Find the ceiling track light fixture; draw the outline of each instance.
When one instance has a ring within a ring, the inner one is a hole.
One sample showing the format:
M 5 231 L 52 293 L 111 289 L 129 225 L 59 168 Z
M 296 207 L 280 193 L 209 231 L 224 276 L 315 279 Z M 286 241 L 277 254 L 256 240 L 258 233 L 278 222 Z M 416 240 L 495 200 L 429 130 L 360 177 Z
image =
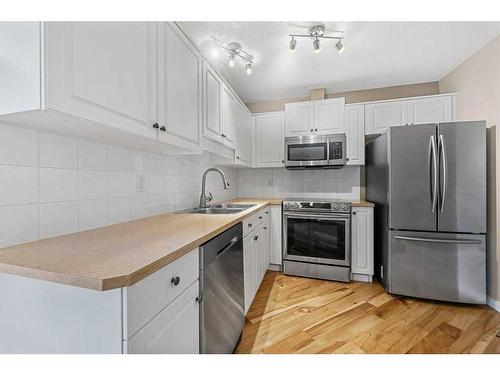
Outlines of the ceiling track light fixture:
M 295 52 L 297 44 L 296 38 L 308 38 L 313 40 L 313 52 L 318 53 L 321 51 L 321 44 L 320 39 L 333 39 L 338 41 L 335 46 L 339 54 L 345 51 L 345 45 L 343 44 L 344 36 L 333 36 L 325 35 L 325 25 L 320 24 L 314 26 L 309 29 L 309 34 L 288 34 L 291 38 L 289 45 L 289 50 L 291 53 Z M 332 32 L 343 34 L 343 31 L 334 31 Z
M 236 57 L 242 59 L 245 64 L 245 70 L 247 75 L 252 75 L 252 65 L 254 64 L 255 60 L 254 56 L 243 50 L 241 44 L 236 42 L 226 43 L 212 36 L 211 37 L 216 44 L 228 53 L 229 56 L 228 61 L 228 65 L 233 68 L 235 64 Z

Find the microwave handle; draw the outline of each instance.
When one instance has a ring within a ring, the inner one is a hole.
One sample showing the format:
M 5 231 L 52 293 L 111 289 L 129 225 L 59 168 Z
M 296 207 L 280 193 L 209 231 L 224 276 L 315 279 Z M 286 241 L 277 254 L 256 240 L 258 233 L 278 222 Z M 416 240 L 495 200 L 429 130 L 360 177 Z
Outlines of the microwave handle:
M 330 159 L 330 141 L 328 140 L 326 141 L 327 153 L 326 158 L 326 162 L 329 163 Z

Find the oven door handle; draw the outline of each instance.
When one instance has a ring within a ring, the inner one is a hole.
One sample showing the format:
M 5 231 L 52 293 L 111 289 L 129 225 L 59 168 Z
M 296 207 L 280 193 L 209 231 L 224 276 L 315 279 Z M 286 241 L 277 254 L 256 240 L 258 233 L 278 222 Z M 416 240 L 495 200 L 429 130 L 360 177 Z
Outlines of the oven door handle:
M 292 217 L 293 218 L 315 218 L 329 220 L 344 219 L 349 220 L 350 218 L 350 214 L 320 214 L 298 213 L 289 213 L 285 212 L 284 211 L 283 216 L 288 218 Z

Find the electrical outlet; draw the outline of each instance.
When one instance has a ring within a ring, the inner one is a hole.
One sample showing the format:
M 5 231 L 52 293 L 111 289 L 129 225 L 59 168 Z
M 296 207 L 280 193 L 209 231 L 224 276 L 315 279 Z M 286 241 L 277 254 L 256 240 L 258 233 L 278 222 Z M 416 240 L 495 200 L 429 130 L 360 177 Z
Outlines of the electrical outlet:
M 136 192 L 145 192 L 145 176 L 143 175 L 138 175 L 140 174 L 136 175 Z

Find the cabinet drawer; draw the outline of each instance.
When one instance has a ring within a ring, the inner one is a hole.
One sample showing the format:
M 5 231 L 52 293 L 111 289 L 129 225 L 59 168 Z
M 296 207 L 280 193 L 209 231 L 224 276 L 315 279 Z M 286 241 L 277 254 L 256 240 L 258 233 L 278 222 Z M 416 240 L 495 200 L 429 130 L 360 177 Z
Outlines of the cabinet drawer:
M 255 229 L 256 225 L 255 221 L 256 217 L 255 215 L 256 214 L 252 215 L 243 220 L 243 237 L 245 237 Z
M 269 209 L 268 207 L 264 207 L 266 208 L 262 209 L 255 214 L 255 227 L 259 226 L 266 218 L 269 218 Z
M 165 308 L 128 341 L 124 341 L 124 351 L 134 354 L 199 354 L 199 306 L 196 300 L 199 293 L 199 285 L 197 281 Z
M 130 287 L 124 289 L 124 338 L 126 339 L 132 336 L 195 281 L 199 278 L 199 248 L 192 251 Z

